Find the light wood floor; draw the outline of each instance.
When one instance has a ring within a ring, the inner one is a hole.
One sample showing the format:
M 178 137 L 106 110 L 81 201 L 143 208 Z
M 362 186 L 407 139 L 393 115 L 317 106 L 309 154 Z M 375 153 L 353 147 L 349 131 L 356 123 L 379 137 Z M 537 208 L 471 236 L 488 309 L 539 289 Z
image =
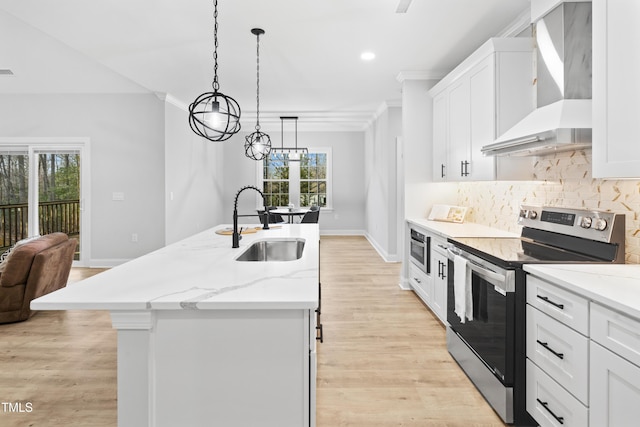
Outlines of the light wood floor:
M 414 426 L 483 427 L 504 425 L 451 358 L 445 348 L 445 329 L 415 295 L 398 287 L 400 264 L 384 262 L 363 237 L 323 237 L 321 245 L 322 317 L 325 333 L 324 343 L 318 345 L 317 427 L 359 426 Z M 112 329 L 108 313 L 92 311 L 68 311 L 64 312 L 40 312 L 28 321 L 16 324 L 0 325 L 0 426 L 14 427 L 33 426 L 116 426 L 116 332 Z M 11 413 L 3 411 L 2 402 L 32 404 L 33 412 Z M 101 271 L 93 269 L 73 269 L 70 283 Z

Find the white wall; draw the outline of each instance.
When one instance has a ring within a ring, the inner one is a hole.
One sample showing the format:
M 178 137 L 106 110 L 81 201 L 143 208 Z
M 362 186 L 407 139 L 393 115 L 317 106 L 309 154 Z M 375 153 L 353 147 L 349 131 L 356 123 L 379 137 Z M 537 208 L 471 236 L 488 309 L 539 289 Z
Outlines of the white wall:
M 352 234 L 364 234 L 365 224 L 364 148 L 364 132 L 306 132 L 298 131 L 298 146 L 311 148 L 316 147 L 328 147 L 332 148 L 333 166 L 333 210 L 321 209 L 319 225 L 321 233 Z M 247 158 L 244 153 L 244 138 L 248 133 L 239 133 L 224 144 L 224 170 L 225 184 L 223 194 L 223 222 L 231 223 L 235 193 L 244 185 L 257 185 L 256 161 Z M 238 205 L 239 213 L 255 213 L 257 203 L 256 192 L 249 190 L 242 193 Z M 280 131 L 269 131 L 262 129 L 271 136 L 273 146 L 279 146 L 281 142 Z M 258 218 L 249 218 L 247 222 L 257 222 Z M 284 145 L 291 145 L 287 141 Z M 285 139 L 290 137 L 286 134 Z
M 390 107 L 385 104 L 371 125 L 366 131 L 365 160 L 366 234 L 371 243 L 386 260 L 393 261 L 398 259 L 397 248 L 397 234 L 398 209 L 396 153 L 396 140 L 402 133 L 402 118 L 401 107 Z
M 164 140 L 163 103 L 154 95 L 3 95 L 0 99 L 0 136 L 8 137 L 90 137 L 91 157 L 91 206 L 87 207 L 91 216 L 91 263 L 106 264 L 128 259 L 141 255 L 164 245 L 164 203 L 163 194 L 164 172 Z M 125 196 L 125 201 L 112 201 L 112 192 L 122 192 Z M 132 232 L 138 234 L 138 242 L 133 244 L 131 237 Z
M 167 245 L 223 222 L 230 222 L 224 215 L 222 202 L 224 186 L 224 168 L 223 155 L 225 142 L 210 142 L 196 135 L 188 124 L 188 113 L 170 103 L 165 103 L 165 200 L 166 218 L 165 231 Z

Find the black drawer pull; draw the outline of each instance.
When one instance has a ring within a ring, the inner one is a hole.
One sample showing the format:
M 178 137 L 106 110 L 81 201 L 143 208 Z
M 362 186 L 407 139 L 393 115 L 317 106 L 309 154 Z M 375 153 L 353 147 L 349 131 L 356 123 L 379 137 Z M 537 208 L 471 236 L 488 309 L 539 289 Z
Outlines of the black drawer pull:
M 548 297 L 544 296 L 537 295 L 537 299 L 538 298 L 560 309 L 564 309 L 564 305 L 562 304 L 556 303 L 550 300 L 549 299 Z
M 560 424 L 564 424 L 564 417 L 559 417 L 551 411 L 548 407 L 548 402 L 543 402 L 538 398 L 537 397 L 537 402 L 541 404 L 547 412 L 548 411 Z
M 536 342 L 542 346 L 547 350 L 553 354 L 557 357 L 561 359 L 564 359 L 564 355 L 563 353 L 559 353 L 555 351 L 548 346 L 548 343 L 540 341 L 541 340 L 536 340 Z

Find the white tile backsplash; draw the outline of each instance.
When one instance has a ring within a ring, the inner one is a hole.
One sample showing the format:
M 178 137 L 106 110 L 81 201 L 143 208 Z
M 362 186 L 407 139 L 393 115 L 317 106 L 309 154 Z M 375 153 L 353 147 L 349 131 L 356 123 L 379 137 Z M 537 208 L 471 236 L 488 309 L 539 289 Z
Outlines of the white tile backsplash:
M 517 216 L 520 204 L 545 205 L 563 207 L 575 207 L 624 213 L 626 217 L 626 263 L 640 264 L 640 180 L 605 180 L 591 178 L 591 150 L 579 150 L 537 157 L 534 167 L 534 181 L 505 182 L 501 181 L 459 183 L 457 191 L 457 204 L 470 207 L 466 220 L 518 233 Z

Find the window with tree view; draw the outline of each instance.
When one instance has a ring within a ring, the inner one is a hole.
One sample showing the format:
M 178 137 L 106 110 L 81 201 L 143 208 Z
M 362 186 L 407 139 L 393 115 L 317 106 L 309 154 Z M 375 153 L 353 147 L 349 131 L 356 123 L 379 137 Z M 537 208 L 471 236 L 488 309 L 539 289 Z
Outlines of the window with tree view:
M 290 203 L 300 207 L 308 207 L 314 205 L 322 207 L 331 207 L 331 162 L 329 149 L 318 149 L 314 148 L 307 153 L 300 155 L 300 160 L 290 160 L 288 153 L 272 153 L 263 160 L 262 186 L 269 206 L 286 206 Z

